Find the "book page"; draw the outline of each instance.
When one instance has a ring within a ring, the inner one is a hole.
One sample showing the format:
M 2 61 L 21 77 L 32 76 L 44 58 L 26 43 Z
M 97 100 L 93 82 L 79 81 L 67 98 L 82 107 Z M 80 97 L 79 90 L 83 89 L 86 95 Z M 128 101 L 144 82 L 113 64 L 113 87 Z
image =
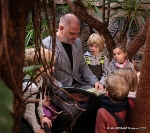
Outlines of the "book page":
M 104 94 L 105 92 L 105 90 L 101 89 L 99 90 L 95 88 L 91 88 L 86 91 L 93 93 L 100 95 L 98 94 Z

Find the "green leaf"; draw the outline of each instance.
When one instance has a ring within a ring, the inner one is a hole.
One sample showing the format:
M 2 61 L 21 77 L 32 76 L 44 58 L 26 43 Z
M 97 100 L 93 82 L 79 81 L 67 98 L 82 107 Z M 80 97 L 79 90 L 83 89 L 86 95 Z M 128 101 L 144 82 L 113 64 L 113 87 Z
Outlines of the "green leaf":
M 40 67 L 42 65 L 30 65 L 32 66 L 23 67 L 23 72 L 31 76 L 32 75 L 34 70 Z
M 142 16 L 141 12 L 138 11 L 141 21 L 142 19 L 143 24 L 145 24 L 145 21 L 143 16 Z
M 94 8 L 96 12 L 101 20 L 102 22 L 102 15 L 97 6 L 94 5 Z
M 139 22 L 137 18 L 134 18 L 134 21 L 138 29 L 139 32 L 140 29 Z
M 131 21 L 129 23 L 129 28 L 127 29 L 130 29 L 134 20 L 134 18 L 131 18 Z
M 25 48 L 28 46 L 29 42 L 29 40 L 30 42 L 32 38 L 33 40 L 34 34 L 34 30 L 30 30 L 27 35 L 25 41 Z
M 144 8 L 143 10 L 147 13 L 150 14 L 150 11 L 148 9 Z
M 13 94 L 11 90 L 1 81 L 0 82 L 0 133 L 11 133 L 11 129 L 13 124 L 13 120 L 11 114 L 13 111 Z
M 105 5 L 113 3 L 119 4 L 117 5 L 116 5 L 110 8 L 117 8 L 121 6 L 122 7 L 125 2 L 124 1 L 112 0 L 108 0 L 110 1 L 106 1 Z
M 105 18 L 106 21 L 109 17 L 110 18 L 115 15 L 119 12 L 121 12 L 120 8 L 119 10 L 114 11 L 114 12 Z

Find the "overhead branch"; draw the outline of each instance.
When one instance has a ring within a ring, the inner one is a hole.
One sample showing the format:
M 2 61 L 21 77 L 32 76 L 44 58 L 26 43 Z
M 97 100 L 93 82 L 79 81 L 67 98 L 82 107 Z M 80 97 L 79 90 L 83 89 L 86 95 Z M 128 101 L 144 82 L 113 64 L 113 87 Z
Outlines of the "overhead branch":
M 82 11 L 86 11 L 87 12 L 86 8 L 81 0 L 77 0 L 78 3 L 82 9 Z

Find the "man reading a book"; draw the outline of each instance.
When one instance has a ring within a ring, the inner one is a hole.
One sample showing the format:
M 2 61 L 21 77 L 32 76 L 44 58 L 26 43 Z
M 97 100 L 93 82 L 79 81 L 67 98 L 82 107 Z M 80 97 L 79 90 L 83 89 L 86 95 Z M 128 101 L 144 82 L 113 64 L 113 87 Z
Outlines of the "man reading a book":
M 102 89 L 103 89 L 103 86 L 102 86 L 97 78 L 92 72 L 87 65 L 84 58 L 82 49 L 82 45 L 80 40 L 78 37 L 78 35 L 80 31 L 80 22 L 77 17 L 73 14 L 72 13 L 68 13 L 61 16 L 60 19 L 58 30 L 56 34 L 56 47 L 55 49 L 56 63 L 54 64 L 55 68 L 55 77 L 58 81 L 62 83 L 62 85 L 66 87 L 70 87 L 81 88 L 87 90 L 91 88 Z M 99 97 L 89 97 L 86 102 L 81 103 L 83 108 L 87 109 L 86 113 L 93 112 L 97 112 L 97 110 L 100 106 L 101 105 L 97 102 L 100 101 Z M 44 46 L 49 49 L 52 49 L 52 44 L 51 37 L 49 36 L 43 40 Z M 81 95 L 78 97 L 79 101 L 83 98 L 85 98 L 86 97 Z M 96 117 L 96 113 L 95 116 L 93 117 Z

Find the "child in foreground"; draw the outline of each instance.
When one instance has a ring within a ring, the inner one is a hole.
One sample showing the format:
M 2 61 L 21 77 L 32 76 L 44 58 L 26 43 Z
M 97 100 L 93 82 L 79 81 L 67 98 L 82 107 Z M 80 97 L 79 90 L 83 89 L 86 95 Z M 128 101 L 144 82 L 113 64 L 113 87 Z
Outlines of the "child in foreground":
M 101 101 L 102 105 L 102 108 L 99 109 L 97 113 L 95 133 L 120 133 L 121 130 L 116 130 L 116 127 L 127 127 L 128 117 L 128 101 L 127 97 L 129 92 L 129 86 L 127 81 L 126 78 L 118 74 L 111 74 L 107 76 L 106 81 L 105 88 L 106 86 L 106 96 L 103 97 Z M 122 131 L 125 132 L 125 130 Z
M 45 116 L 43 112 L 42 105 L 42 96 L 43 82 L 42 76 L 44 69 L 42 65 L 35 71 L 35 73 L 36 77 L 33 82 L 30 81 L 31 77 L 30 75 L 26 75 L 24 78 L 23 87 L 24 94 L 23 97 L 28 100 L 33 101 L 37 101 L 38 98 L 39 100 L 39 102 L 28 102 L 25 106 L 25 112 L 23 115 L 24 119 L 28 122 L 32 129 L 34 133 L 44 133 L 43 127 L 44 128 L 43 124 L 46 123 L 48 124 L 49 128 L 52 126 L 52 122 L 46 117 Z M 31 65 L 39 64 L 37 57 L 40 54 L 37 54 L 37 56 L 34 48 L 30 48 L 25 50 L 25 66 L 33 66 Z M 50 61 L 52 56 L 52 52 L 49 50 L 41 48 L 40 51 L 41 55 L 41 59 L 42 61 L 46 60 L 48 62 Z M 36 114 L 37 111 L 37 116 Z M 53 67 L 52 69 L 54 69 Z M 38 121 L 39 119 L 39 123 Z
M 102 85 L 104 84 L 103 80 L 101 80 L 102 78 L 100 77 L 106 77 L 108 69 L 107 67 L 109 62 L 108 58 L 104 55 L 102 51 L 105 43 L 105 40 L 103 36 L 101 35 L 99 35 L 95 33 L 91 34 L 88 40 L 89 51 L 87 51 L 84 55 L 85 60 L 87 64 L 90 68 L 93 73 L 98 79 Z
M 123 76 L 127 79 L 129 85 L 129 89 L 128 100 L 131 106 L 131 108 L 134 108 L 134 100 L 136 97 L 136 93 L 137 87 L 138 79 L 136 71 L 131 68 L 127 67 L 125 67 L 121 69 L 118 69 L 114 72 L 117 74 L 119 74 Z

